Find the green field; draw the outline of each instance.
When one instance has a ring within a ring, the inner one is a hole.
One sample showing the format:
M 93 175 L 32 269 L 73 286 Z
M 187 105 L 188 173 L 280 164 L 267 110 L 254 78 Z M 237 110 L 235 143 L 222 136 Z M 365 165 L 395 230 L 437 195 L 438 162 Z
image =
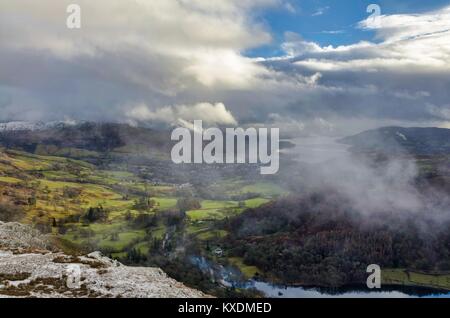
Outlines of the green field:
M 177 203 L 177 198 L 169 197 L 154 197 L 153 200 L 155 200 L 158 205 L 159 210 L 162 211 L 170 209 L 175 208 Z
M 13 202 L 20 201 L 26 214 L 22 222 L 33 224 L 48 224 L 56 242 L 61 247 L 72 252 L 78 250 L 85 252 L 95 250 L 100 250 L 114 257 L 123 259 L 127 257 L 127 251 L 133 248 L 145 256 L 150 252 L 152 240 L 165 240 L 170 232 L 163 220 L 145 229 L 131 222 L 134 218 L 145 215 L 158 217 L 177 210 L 177 201 L 182 198 L 177 196 L 176 185 L 158 185 L 118 166 L 110 167 L 104 170 L 97 169 L 93 164 L 77 160 L 45 155 L 49 153 L 59 153 L 54 149 L 40 148 L 40 155 L 30 154 L 18 151 L 0 152 L 0 186 L 7 189 L 8 197 L 2 198 Z M 205 200 L 199 197 L 200 208 L 186 212 L 183 229 L 190 239 L 198 242 L 200 248 L 206 249 L 209 243 L 225 237 L 229 233 L 216 227 L 216 222 L 240 214 L 247 208 L 254 208 L 266 203 L 275 197 L 286 193 L 281 187 L 259 182 L 252 184 L 237 178 L 219 180 L 211 185 L 212 193 L 229 196 L 229 200 Z M 101 207 L 108 217 L 99 221 L 87 222 L 84 217 L 89 209 Z M 243 264 L 241 260 L 235 258 L 230 260 L 232 264 L 240 269 L 246 277 L 251 277 L 257 272 L 256 268 Z M 149 198 L 157 204 L 143 212 L 136 207 L 136 202 L 143 197 L 148 192 Z M 230 198 L 237 195 L 245 195 L 250 193 L 252 198 L 240 202 Z M 96 154 L 79 151 L 75 149 L 66 149 L 63 151 L 82 156 Z M 60 222 L 64 222 L 64 232 L 60 232 Z
M 237 257 L 231 257 L 227 260 L 229 260 L 230 264 L 238 268 L 245 277 L 246 279 L 250 279 L 254 277 L 257 273 L 262 273 L 257 267 L 253 266 L 249 266 L 244 264 L 242 259 Z
M 260 206 L 266 203 L 270 202 L 270 200 L 263 198 L 253 198 L 255 199 L 250 199 L 245 201 L 245 206 L 248 208 L 255 208 Z
M 383 269 L 382 272 L 382 284 L 391 285 L 414 286 L 428 287 L 432 288 L 450 290 L 450 273 L 438 273 L 434 274 L 430 273 L 422 273 L 404 270 L 402 269 Z
M 219 239 L 224 237 L 228 234 L 226 231 L 222 230 L 209 230 L 211 231 L 206 231 L 202 232 L 197 235 L 197 238 L 204 241 L 206 240 Z
M 21 182 L 21 180 L 16 178 L 10 177 L 6 177 L 0 176 L 0 183 L 5 183 L 16 184 L 20 182 Z
M 224 218 L 230 215 L 230 209 L 238 207 L 238 202 L 232 201 L 221 201 L 205 200 L 200 202 L 201 208 L 196 210 L 192 210 L 187 212 L 188 217 L 193 221 L 206 220 L 219 220 Z
M 255 193 L 259 194 L 264 197 L 273 197 L 287 194 L 287 191 L 275 184 L 270 183 L 258 182 L 258 183 L 247 185 L 243 187 L 240 191 L 244 193 Z

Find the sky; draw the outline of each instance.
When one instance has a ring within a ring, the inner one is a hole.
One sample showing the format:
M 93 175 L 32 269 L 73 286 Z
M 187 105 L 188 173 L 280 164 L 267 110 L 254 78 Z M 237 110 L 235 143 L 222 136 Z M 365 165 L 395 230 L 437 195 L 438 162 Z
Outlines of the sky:
M 275 126 L 295 134 L 318 134 L 339 136 L 386 125 L 450 127 L 450 1 L 392 0 L 217 0 L 69 0 L 1 0 L 0 5 L 0 121 L 31 121 L 76 120 L 125 122 L 136 125 L 161 126 L 183 125 L 197 118 L 212 126 Z M 67 5 L 77 3 L 81 9 L 81 29 L 70 29 L 66 27 Z M 381 15 L 373 16 L 378 11 L 366 10 L 375 3 Z
M 284 2 L 284 6 L 280 6 L 278 10 L 266 10 L 260 17 L 269 27 L 275 40 L 267 45 L 245 52 L 252 56 L 276 56 L 284 53 L 280 48 L 284 39 L 283 34 L 288 31 L 301 34 L 304 39 L 315 42 L 323 46 L 332 45 L 347 45 L 364 40 L 369 41 L 374 40 L 374 32 L 356 28 L 358 22 L 364 20 L 370 15 L 367 11 L 367 7 L 372 4 L 379 4 L 382 14 L 415 14 L 438 9 L 450 4 L 450 1 L 442 0 L 425 1 L 421 0 L 384 0 L 380 1 L 370 0 L 320 0 L 296 1 Z

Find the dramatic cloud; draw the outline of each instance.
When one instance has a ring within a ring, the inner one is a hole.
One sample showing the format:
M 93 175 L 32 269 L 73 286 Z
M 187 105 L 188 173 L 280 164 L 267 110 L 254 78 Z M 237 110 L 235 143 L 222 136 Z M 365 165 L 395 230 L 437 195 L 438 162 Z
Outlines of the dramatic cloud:
M 286 34 L 286 41 L 283 46 L 287 56 L 283 59 L 266 60 L 265 64 L 275 70 L 289 74 L 321 74 L 313 93 L 309 91 L 290 106 L 289 111 L 297 113 L 299 117 L 310 116 L 326 116 L 333 117 L 340 114 L 343 118 L 355 117 L 376 118 L 381 122 L 391 120 L 418 122 L 447 121 L 450 96 L 448 90 L 444 88 L 450 86 L 450 7 L 437 11 L 423 14 L 382 16 L 376 19 L 371 18 L 359 23 L 359 28 L 375 30 L 377 42 L 362 42 L 351 45 L 335 47 L 330 46 L 322 47 L 316 43 L 304 40 L 298 35 L 290 33 Z M 320 95 L 315 95 L 318 90 L 322 90 Z
M 210 1 L 204 0 L 127 1 L 123 0 L 77 1 L 82 10 L 82 29 L 69 30 L 66 26 L 66 7 L 71 1 L 56 1 L 50 0 L 34 1 L 18 0 L 14 1 L 2 1 L 0 5 L 0 36 L 1 40 L 0 61 L 0 87 L 3 97 L 0 101 L 4 118 L 22 116 L 24 110 L 40 119 L 50 115 L 58 116 L 65 115 L 90 117 L 97 120 L 102 114 L 117 119 L 123 112 L 122 105 L 134 100 L 144 100 L 153 107 L 170 104 L 188 103 L 193 104 L 204 100 L 201 91 L 232 90 L 251 89 L 257 77 L 269 75 L 268 70 L 239 52 L 270 42 L 271 36 L 261 25 L 253 21 L 250 12 L 277 4 L 278 1 L 267 0 L 249 1 Z M 179 97 L 186 91 L 191 96 Z
M 301 130 L 329 134 L 348 133 L 361 128 L 361 123 L 377 126 L 393 123 L 409 125 L 449 125 L 450 49 L 450 7 L 431 12 L 416 14 L 387 15 L 359 22 L 358 29 L 376 33 L 374 40 L 335 47 L 320 45 L 294 33 L 286 33 L 282 46 L 283 56 L 272 58 L 249 58 L 244 54 L 249 50 L 272 42 L 270 25 L 259 20 L 259 13 L 269 10 L 281 10 L 291 15 L 300 9 L 289 1 L 277 0 L 198 0 L 130 1 L 120 0 L 76 1 L 82 7 L 82 29 L 70 30 L 66 26 L 68 0 L 17 0 L 0 2 L 0 120 L 56 120 L 65 118 L 96 120 L 175 123 L 180 120 L 203 119 L 211 124 L 264 123 Z M 283 120 L 288 120 L 289 125 L 283 125 Z

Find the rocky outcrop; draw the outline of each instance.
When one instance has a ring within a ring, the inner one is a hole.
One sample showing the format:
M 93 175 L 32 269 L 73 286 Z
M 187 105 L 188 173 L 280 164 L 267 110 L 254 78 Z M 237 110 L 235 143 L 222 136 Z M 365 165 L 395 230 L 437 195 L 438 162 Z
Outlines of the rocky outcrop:
M 189 288 L 167 276 L 161 269 L 145 267 L 129 267 L 103 256 L 98 252 L 83 256 L 72 256 L 53 250 L 47 238 L 29 227 L 18 223 L 0 223 L 0 297 L 108 297 L 147 298 L 158 297 L 162 298 L 177 297 L 191 298 L 208 297 L 202 292 Z

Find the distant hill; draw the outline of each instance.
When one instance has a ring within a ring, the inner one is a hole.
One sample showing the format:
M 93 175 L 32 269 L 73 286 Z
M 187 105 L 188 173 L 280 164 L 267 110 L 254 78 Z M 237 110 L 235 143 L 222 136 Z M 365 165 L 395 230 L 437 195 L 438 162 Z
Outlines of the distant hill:
M 341 139 L 340 142 L 351 146 L 351 151 L 362 152 L 380 152 L 389 154 L 396 153 L 408 153 L 418 155 L 435 155 L 450 154 L 450 129 L 434 128 L 414 128 L 392 127 L 385 127 L 377 129 L 366 131 L 359 134 Z
M 174 142 L 171 141 L 171 129 L 154 129 L 143 127 L 136 127 L 121 123 L 105 123 L 83 122 L 76 123 L 56 122 L 43 123 L 15 122 L 0 123 L 0 146 L 9 149 L 15 149 L 41 155 L 54 155 L 82 159 L 86 159 L 94 157 L 101 157 L 106 153 L 118 156 L 129 156 L 136 155 L 168 160 Z M 280 140 L 280 149 L 293 148 L 294 144 L 288 140 Z
M 52 128 L 76 125 L 76 122 L 64 122 L 60 121 L 46 122 L 36 122 L 16 121 L 10 122 L 0 122 L 0 132 L 13 131 L 35 131 L 48 129 Z
M 135 127 L 126 124 L 108 123 L 95 123 L 85 122 L 74 124 L 56 123 L 44 124 L 42 123 L 34 124 L 19 122 L 5 123 L 0 124 L 0 146 L 17 149 L 24 150 L 31 153 L 64 155 L 71 156 L 75 153 L 81 153 L 81 157 L 85 154 L 93 154 L 87 152 L 94 152 L 102 153 L 114 151 L 121 153 L 140 153 L 157 152 L 162 151 L 166 152 L 169 146 L 170 136 L 168 132 L 154 130 L 145 128 Z M 84 153 L 79 151 L 84 149 Z

